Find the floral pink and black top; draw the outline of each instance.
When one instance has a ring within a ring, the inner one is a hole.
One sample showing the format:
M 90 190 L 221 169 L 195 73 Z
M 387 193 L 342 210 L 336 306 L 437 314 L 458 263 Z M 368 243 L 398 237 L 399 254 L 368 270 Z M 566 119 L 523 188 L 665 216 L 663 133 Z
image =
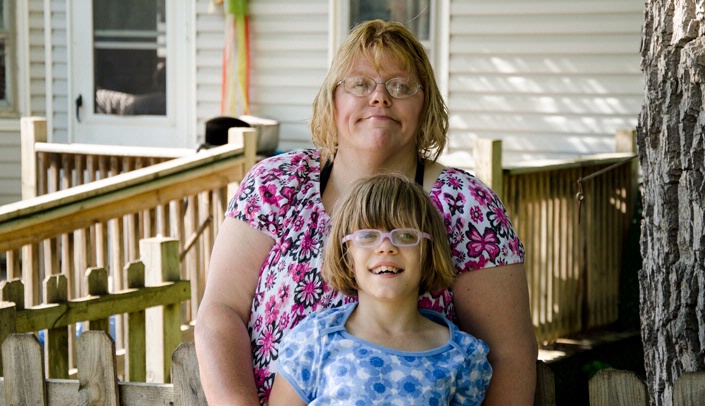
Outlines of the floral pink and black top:
M 275 376 L 278 347 L 283 335 L 299 323 L 306 315 L 317 310 L 339 306 L 357 300 L 327 287 L 320 274 L 323 248 L 330 231 L 331 221 L 322 204 L 320 192 L 320 153 L 316 150 L 298 150 L 269 158 L 257 164 L 247 175 L 229 204 L 226 215 L 243 221 L 274 239 L 274 244 L 262 267 L 252 306 L 248 329 L 251 339 L 254 374 L 261 402 L 265 405 Z M 493 191 L 473 176 L 462 170 L 445 168 L 434 184 L 429 197 L 444 219 L 448 233 L 452 254 L 458 273 L 495 266 L 524 262 L 524 247 L 518 239 L 502 204 Z M 419 299 L 419 307 L 439 311 L 451 321 L 455 319 L 451 291 L 443 291 L 423 294 Z

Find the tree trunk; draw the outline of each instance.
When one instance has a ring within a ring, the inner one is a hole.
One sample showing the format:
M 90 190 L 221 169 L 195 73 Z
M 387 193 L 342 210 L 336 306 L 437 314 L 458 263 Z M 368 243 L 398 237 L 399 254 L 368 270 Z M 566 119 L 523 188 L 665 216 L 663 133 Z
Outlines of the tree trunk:
M 637 133 L 638 154 L 643 174 L 643 220 L 641 240 L 643 267 L 639 275 L 640 291 L 641 334 L 644 346 L 647 379 L 652 405 L 672 405 L 673 384 L 684 372 L 705 371 L 705 144 L 705 114 L 704 107 L 705 87 L 705 0 L 647 0 L 641 52 L 646 89 L 645 103 L 639 118 Z

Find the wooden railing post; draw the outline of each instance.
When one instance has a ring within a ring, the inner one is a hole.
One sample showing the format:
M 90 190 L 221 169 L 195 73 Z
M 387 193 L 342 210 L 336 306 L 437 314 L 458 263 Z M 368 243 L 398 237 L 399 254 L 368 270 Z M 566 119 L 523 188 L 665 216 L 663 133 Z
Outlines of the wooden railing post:
M 537 380 L 536 384 L 534 406 L 556 406 L 555 397 L 555 382 L 552 370 L 542 361 L 538 360 L 536 364 L 536 376 Z
M 604 369 L 599 371 L 589 380 L 589 397 L 591 406 L 647 406 L 649 403 L 649 397 L 645 383 L 638 378 L 634 372 L 611 369 Z
M 233 127 L 228 130 L 228 143 L 231 144 L 241 145 L 244 149 L 245 159 L 245 171 L 247 171 L 255 165 L 256 161 L 257 137 L 257 131 L 255 128 L 239 127 Z
M 47 124 L 45 118 L 33 117 L 21 117 L 21 184 L 22 200 L 38 196 L 37 184 L 38 174 L 38 167 L 35 146 L 37 142 L 47 142 Z M 39 258 L 38 245 L 33 244 L 22 247 L 22 272 L 25 290 L 25 298 L 28 306 L 39 304 L 40 296 L 40 287 Z
M 2 345 L 4 378 L 5 405 L 47 405 L 46 384 L 43 365 L 42 348 L 36 337 L 30 333 L 23 334 L 11 334 Z
M 233 127 L 228 130 L 228 143 L 244 147 L 245 161 L 243 172 L 239 178 L 244 178 L 245 174 L 255 165 L 256 161 L 257 130 L 253 128 L 239 127 Z M 228 199 L 232 197 L 236 191 L 239 184 L 237 183 L 230 183 L 227 188 L 227 197 Z
M 36 142 L 47 142 L 47 124 L 46 119 L 38 117 L 21 117 L 21 169 L 22 199 L 26 199 L 37 196 L 37 162 L 35 146 Z
M 634 159 L 629 163 L 630 171 L 629 179 L 626 179 L 627 185 L 625 191 L 625 210 L 626 216 L 624 224 L 624 229 L 625 237 L 630 225 L 633 214 L 639 186 L 639 164 L 638 159 Z M 635 130 L 630 129 L 628 130 L 618 130 L 615 135 L 616 152 L 621 153 L 637 153 L 636 136 Z
M 180 303 L 160 307 L 146 310 L 147 325 L 151 327 L 146 331 L 147 369 L 147 382 L 162 382 L 166 383 L 170 381 L 172 352 L 176 349 L 181 340 L 181 332 Z M 160 285 L 164 282 L 172 282 L 180 280 L 179 246 L 178 240 L 170 238 L 157 237 L 140 240 L 140 254 L 145 267 L 145 278 L 146 286 Z
M 705 400 L 705 372 L 691 372 L 689 373 L 685 373 L 678 378 L 674 385 L 673 392 L 673 405 L 680 406 L 703 405 Z
M 145 310 L 127 314 L 127 323 L 125 369 L 125 380 L 135 382 L 146 382 L 146 364 L 145 331 L 146 327 L 145 318 Z M 125 266 L 125 272 L 127 276 L 127 289 L 137 289 L 145 287 L 145 269 L 144 264 L 140 261 L 134 261 Z
M 9 335 L 16 331 L 16 312 L 15 303 L 0 300 L 0 376 L 3 376 L 3 371 L 2 360 L 3 354 L 1 345 Z
M 79 386 L 78 405 L 95 405 L 116 406 L 120 405 L 116 371 L 115 350 L 115 345 L 111 338 L 103 332 L 97 331 L 87 331 L 80 336 L 77 343 L 77 362 Z
M 502 141 L 497 139 L 477 138 L 473 153 L 475 164 L 475 173 L 477 178 L 493 189 L 501 200 L 503 197 L 503 181 L 502 158 Z
M 2 360 L 2 344 L 9 335 L 16 332 L 16 312 L 25 309 L 24 298 L 24 288 L 21 279 L 13 279 L 0 282 L 0 376 L 3 376 Z
M 47 374 L 49 378 L 62 379 L 68 379 L 69 375 L 69 340 L 68 327 L 64 327 L 48 328 L 46 332 L 44 345 Z M 45 304 L 63 303 L 68 300 L 68 287 L 66 275 L 60 275 L 53 275 L 45 277 L 44 286 L 44 300 Z
M 173 353 L 172 358 L 172 377 L 174 385 L 174 404 L 177 406 L 198 406 L 207 404 L 200 380 L 199 368 L 194 343 L 181 343 Z
M 92 296 L 103 296 L 109 294 L 108 285 L 108 279 L 107 270 L 104 268 L 90 268 L 86 271 L 86 275 L 88 290 L 88 294 Z M 98 330 L 103 331 L 107 334 L 110 334 L 110 321 L 108 317 L 103 319 L 89 320 L 89 330 Z

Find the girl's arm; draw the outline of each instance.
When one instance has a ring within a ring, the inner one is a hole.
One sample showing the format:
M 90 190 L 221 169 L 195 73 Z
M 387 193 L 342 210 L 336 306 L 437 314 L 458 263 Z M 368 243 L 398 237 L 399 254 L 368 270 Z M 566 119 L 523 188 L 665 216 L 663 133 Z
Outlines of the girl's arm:
M 536 380 L 536 364 L 538 349 L 530 314 L 527 280 L 523 264 L 512 264 L 465 272 L 459 275 L 452 289 L 457 316 L 457 323 L 460 329 L 471 334 L 487 343 L 490 349 L 488 358 L 493 369 L 493 373 L 483 405 L 533 405 Z
M 278 374 L 275 379 L 272 388 L 269 399 L 269 406 L 276 406 L 281 405 L 292 406 L 307 405 L 284 377 Z
M 199 308 L 195 330 L 195 341 L 202 385 L 208 402 L 215 405 L 259 405 L 259 401 L 252 368 L 242 367 L 252 365 L 250 336 L 247 331 L 247 325 L 260 270 L 274 242 L 270 237 L 241 221 L 226 217 L 216 238 L 207 275 L 207 281 L 204 296 Z

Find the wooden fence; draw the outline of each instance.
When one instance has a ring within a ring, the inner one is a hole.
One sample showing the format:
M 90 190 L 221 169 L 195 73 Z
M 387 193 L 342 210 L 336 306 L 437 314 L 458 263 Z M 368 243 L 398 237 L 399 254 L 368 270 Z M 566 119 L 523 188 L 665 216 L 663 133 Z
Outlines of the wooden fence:
M 617 133 L 617 145 L 628 152 L 583 157 L 579 159 L 558 161 L 530 162 L 520 165 L 502 165 L 501 141 L 479 139 L 475 151 L 476 175 L 501 195 L 516 231 L 526 248 L 525 264 L 529 285 L 532 318 L 539 343 L 547 343 L 591 329 L 614 323 L 618 319 L 619 279 L 621 270 L 622 250 L 627 229 L 632 217 L 638 179 L 638 170 L 632 131 Z M 625 163 L 590 179 L 580 180 L 617 163 Z
M 82 273 L 88 268 L 103 268 L 108 271 L 110 292 L 119 291 L 127 285 L 125 265 L 139 259 L 138 244 L 140 239 L 161 235 L 177 239 L 179 245 L 180 277 L 191 282 L 191 299 L 188 306 L 183 304 L 181 321 L 186 324 L 194 318 L 204 289 L 205 275 L 214 238 L 222 221 L 227 202 L 226 189 L 240 181 L 256 160 L 256 131 L 239 127 L 234 133 L 241 141 L 123 173 L 119 173 L 66 189 L 0 207 L 0 252 L 6 252 L 8 280 L 20 278 L 24 281 L 24 306 L 35 306 L 46 293 L 41 282 L 47 276 L 60 274 L 65 276 L 68 288 L 67 299 L 73 299 L 90 294 Z M 116 346 L 124 349 L 123 321 L 116 320 Z M 84 181 L 91 170 L 73 171 L 73 178 L 83 176 Z M 41 132 L 43 120 L 33 120 L 34 132 Z M 90 161 L 91 157 L 73 158 L 73 162 Z M 59 169 L 58 174 L 70 173 L 68 169 Z M 23 129 L 28 128 L 27 120 L 23 120 Z
M 74 334 L 72 328 L 76 323 L 89 322 L 89 329 L 110 332 L 109 317 L 118 314 L 126 314 L 126 350 L 123 380 L 159 382 L 170 382 L 171 354 L 181 341 L 181 326 L 180 303 L 190 299 L 190 282 L 180 280 L 179 245 L 177 239 L 152 238 L 140 240 L 141 261 L 133 262 L 126 267 L 128 283 L 128 289 L 108 292 L 108 274 L 104 268 L 89 268 L 86 272 L 88 296 L 69 300 L 67 278 L 62 274 L 47 276 L 44 282 L 45 304 L 25 308 L 23 282 L 17 279 L 0 283 L 0 342 L 11 333 L 44 332 L 46 374 L 49 378 L 64 379 L 69 378 L 70 360 L 73 355 L 70 337 Z M 3 348 L 0 354 L 6 363 L 16 362 L 15 353 L 6 353 Z M 12 373 L 11 369 L 2 367 L 0 373 Z
M 143 383 L 119 382 L 116 372 L 115 345 L 104 331 L 89 331 L 82 334 L 78 341 L 78 380 L 46 379 L 43 370 L 43 353 L 40 344 L 32 334 L 14 334 L 9 336 L 2 345 L 4 370 L 8 371 L 0 382 L 0 406 L 24 404 L 51 406 L 67 405 L 154 406 L 172 405 L 177 406 L 190 406 L 207 405 L 200 382 L 199 371 L 194 344 L 182 343 L 173 351 L 171 369 L 172 383 Z M 589 382 L 590 406 L 647 406 L 649 397 L 644 383 L 631 372 L 608 369 L 599 371 Z M 705 373 L 683 374 L 675 383 L 673 401 L 674 406 L 701 406 L 705 400 Z M 537 361 L 537 387 L 534 404 L 538 406 L 556 406 L 553 372 L 543 362 Z

